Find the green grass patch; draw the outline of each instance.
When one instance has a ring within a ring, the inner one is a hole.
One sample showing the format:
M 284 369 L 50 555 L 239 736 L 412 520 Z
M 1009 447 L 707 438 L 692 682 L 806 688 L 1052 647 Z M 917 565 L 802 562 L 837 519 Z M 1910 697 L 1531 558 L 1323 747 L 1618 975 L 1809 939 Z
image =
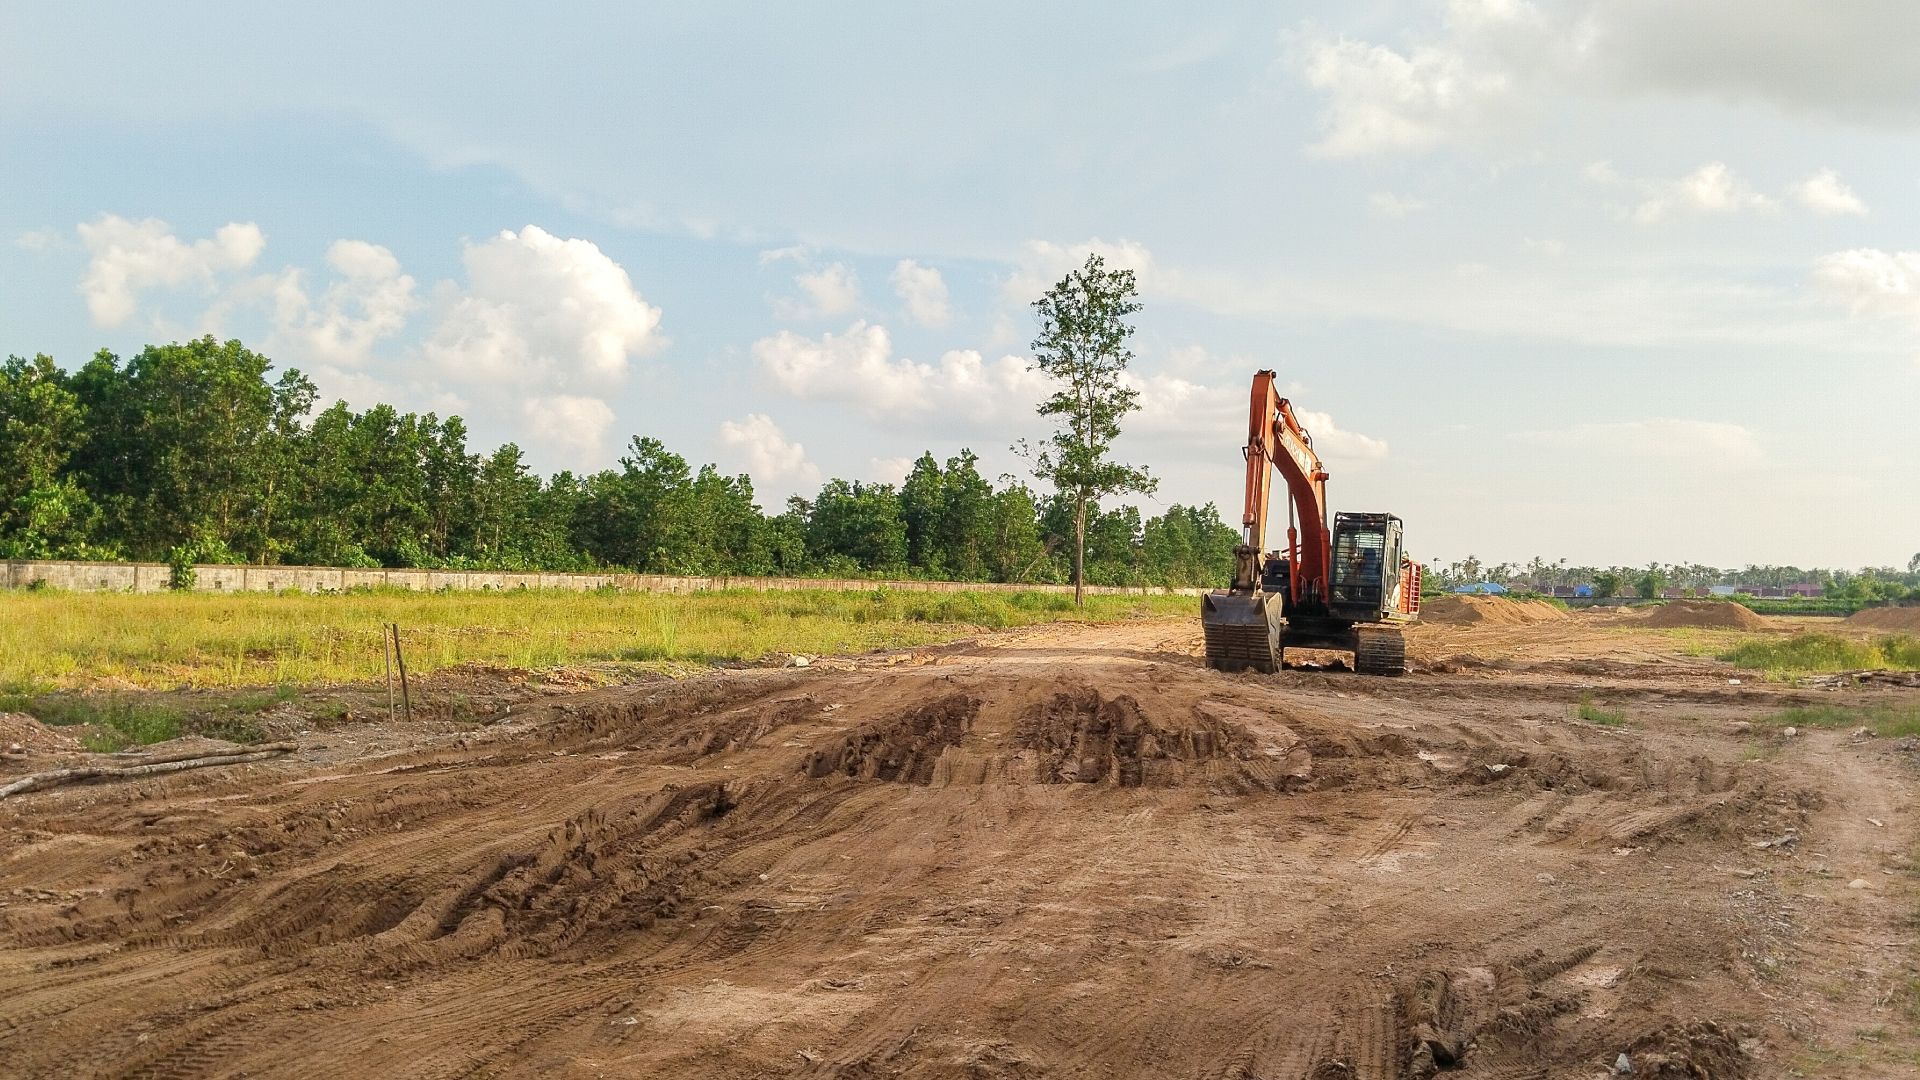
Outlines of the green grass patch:
M 250 689 L 257 693 L 237 712 L 258 711 L 299 687 L 384 680 L 381 626 L 391 621 L 401 625 L 409 674 L 422 675 L 470 662 L 537 670 L 572 664 L 623 660 L 699 662 L 750 660 L 776 653 L 827 655 L 950 641 L 982 631 L 1064 620 L 1111 621 L 1141 616 L 1194 615 L 1197 600 L 1179 595 L 1093 595 L 1077 610 L 1068 595 L 1049 592 L 863 590 L 727 591 L 683 595 L 545 590 L 431 593 L 379 590 L 331 595 L 180 593 L 146 594 L 0 592 L 0 686 L 28 687 L 35 693 L 105 687 Z
M 1804 633 L 1785 639 L 1750 639 L 1717 654 L 1718 658 L 1743 667 L 1760 670 L 1772 677 L 1784 678 L 1802 674 L 1868 669 L 1920 670 L 1920 640 L 1908 635 L 1894 635 L 1871 640 L 1862 640 L 1821 633 Z
M 1762 723 L 1777 726 L 1848 729 L 1868 728 L 1878 737 L 1896 738 L 1920 734 L 1920 705 L 1877 705 L 1856 707 L 1823 704 L 1788 708 L 1763 718 Z
M 1609 727 L 1622 727 L 1629 726 L 1629 721 L 1624 712 L 1605 709 L 1593 703 L 1590 697 L 1583 697 L 1577 705 L 1575 711 L 1577 718 L 1586 722 Z

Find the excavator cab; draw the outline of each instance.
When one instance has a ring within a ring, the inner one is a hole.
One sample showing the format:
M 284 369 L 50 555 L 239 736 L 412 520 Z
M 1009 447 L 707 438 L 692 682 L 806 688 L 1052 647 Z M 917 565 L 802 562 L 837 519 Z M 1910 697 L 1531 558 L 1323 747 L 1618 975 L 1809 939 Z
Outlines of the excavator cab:
M 1397 607 L 1402 557 L 1402 522 L 1395 516 L 1382 513 L 1338 513 L 1333 528 L 1330 611 L 1335 617 L 1357 622 L 1375 622 Z

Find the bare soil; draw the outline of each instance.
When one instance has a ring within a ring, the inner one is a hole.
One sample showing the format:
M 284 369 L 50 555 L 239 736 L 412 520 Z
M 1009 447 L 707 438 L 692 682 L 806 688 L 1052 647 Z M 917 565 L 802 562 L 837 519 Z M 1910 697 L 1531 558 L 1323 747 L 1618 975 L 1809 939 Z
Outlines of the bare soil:
M 1853 626 L 1885 630 L 1908 631 L 1920 631 L 1920 606 L 1866 608 L 1848 617 L 1846 621 Z
M 1529 625 L 1420 626 L 1411 637 L 1415 673 L 1397 680 L 1305 671 L 1224 676 L 1200 666 L 1197 620 L 1025 628 L 954 646 L 502 699 L 505 711 L 483 728 L 362 721 L 303 736 L 301 753 L 279 761 L 23 795 L 0 803 L 0 1074 L 12 1076 L 1213 1078 L 1602 1077 L 1625 1052 L 1639 1077 L 1913 1076 L 1920 1050 L 1915 1024 L 1915 745 L 1752 723 L 1791 703 L 1913 700 L 1912 690 L 1795 691 L 1682 653 L 1635 617 L 1582 613 Z M 1583 699 L 1625 714 L 1625 727 L 1578 721 Z
M 1676 600 L 1657 605 L 1646 618 L 1647 626 L 1662 628 L 1716 628 L 1746 630 L 1760 630 L 1766 627 L 1766 620 L 1742 605 L 1728 601 L 1694 600 Z

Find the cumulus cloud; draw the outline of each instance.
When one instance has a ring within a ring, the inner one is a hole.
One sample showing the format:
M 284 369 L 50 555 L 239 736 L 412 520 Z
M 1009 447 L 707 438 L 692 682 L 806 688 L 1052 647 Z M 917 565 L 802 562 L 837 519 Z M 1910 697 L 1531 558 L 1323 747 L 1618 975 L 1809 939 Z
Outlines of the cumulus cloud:
M 1015 258 L 1015 269 L 1002 283 L 1002 297 L 1009 302 L 1024 305 L 1037 299 L 1071 271 L 1083 266 L 1089 255 L 1100 254 L 1110 270 L 1131 269 L 1141 290 L 1146 289 L 1153 274 L 1153 260 L 1150 252 L 1144 245 L 1123 239 L 1111 243 L 1097 237 L 1078 242 L 1065 244 L 1040 240 L 1029 240 Z
M 1586 175 L 1594 182 L 1636 190 L 1643 196 L 1630 212 L 1631 220 L 1641 224 L 1656 224 L 1680 214 L 1731 214 L 1743 212 L 1770 212 L 1777 209 L 1778 202 L 1754 189 L 1722 162 L 1715 161 L 1704 164 L 1683 176 L 1672 180 L 1636 180 L 1622 177 L 1607 163 L 1597 163 L 1587 168 Z
M 896 294 L 905 305 L 908 317 L 922 327 L 937 328 L 947 326 L 951 316 L 947 286 L 938 268 L 922 265 L 911 259 L 903 259 L 897 263 L 889 279 Z
M 178 238 L 164 221 L 152 218 L 135 221 L 108 213 L 93 222 L 79 225 L 77 231 L 90 259 L 79 289 L 96 324 L 109 327 L 121 325 L 136 312 L 141 294 L 155 288 L 178 288 L 197 285 L 211 290 L 219 274 L 245 269 L 259 258 L 265 243 L 263 232 L 253 223 L 231 223 L 219 228 L 211 238 L 187 242 Z
M 795 277 L 795 282 L 806 298 L 801 310 L 815 317 L 837 316 L 852 311 L 860 300 L 860 289 L 856 275 L 850 267 L 836 262 L 820 269 L 804 272 Z
M 1865 216 L 1868 212 L 1865 204 L 1849 186 L 1843 182 L 1834 169 L 1822 169 L 1791 187 L 1791 192 L 1806 208 L 1822 216 L 1836 216 L 1840 215 Z
M 607 436 L 615 418 L 612 408 L 601 398 L 560 394 L 527 398 L 521 403 L 520 412 L 527 438 L 568 467 L 585 470 L 604 464 Z
M 325 261 L 340 277 L 316 297 L 309 294 L 303 271 L 292 267 L 280 273 L 272 283 L 273 330 L 269 345 L 274 353 L 298 364 L 349 370 L 367 367 L 377 342 L 399 334 L 418 305 L 414 278 L 402 272 L 398 259 L 387 248 L 362 241 L 342 239 L 329 246 Z
M 868 460 L 865 479 L 880 483 L 901 484 L 912 470 L 914 460 L 904 457 L 875 457 Z
M 917 418 L 931 415 L 956 416 L 981 421 L 1029 408 L 1050 389 L 1047 379 L 1030 370 L 1026 358 L 1008 355 L 990 363 L 974 350 L 948 350 L 933 364 L 893 356 L 891 337 L 884 327 L 857 320 L 843 334 L 825 333 L 816 339 L 785 331 L 755 342 L 750 352 L 773 387 L 797 398 L 845 403 L 880 418 Z
M 1312 438 L 1315 449 L 1326 459 L 1378 460 L 1389 456 L 1389 446 L 1385 440 L 1346 430 L 1337 425 L 1330 414 L 1310 410 L 1296 410 L 1296 417 Z
M 444 307 L 437 327 L 423 347 L 423 355 L 444 374 L 469 382 L 491 382 L 521 389 L 554 386 L 565 389 L 615 385 L 628 373 L 631 359 L 660 347 L 660 312 L 637 294 L 625 270 L 588 240 L 559 238 L 532 224 L 518 232 L 505 231 L 484 242 L 468 244 L 463 256 L 468 278 L 465 289 L 443 290 Z
M 1140 409 L 1126 420 L 1127 430 L 1154 440 L 1165 440 L 1193 446 L 1228 447 L 1244 443 L 1248 390 L 1244 384 L 1205 384 L 1167 372 L 1145 373 L 1127 372 L 1121 381 L 1138 392 Z M 1328 462 L 1356 462 L 1383 459 L 1390 453 L 1387 441 L 1341 428 L 1327 412 L 1296 409 L 1295 414 L 1312 439 L 1315 448 Z M 1283 391 L 1288 394 L 1299 392 L 1299 384 L 1291 382 Z
M 1310 44 L 1304 70 L 1306 83 L 1326 96 L 1322 138 L 1308 149 L 1319 157 L 1343 158 L 1393 152 L 1418 152 L 1432 149 L 1466 126 L 1477 123 L 1479 114 L 1508 91 L 1509 78 L 1502 72 L 1476 69 L 1463 53 L 1448 47 L 1420 46 L 1403 53 L 1386 46 L 1343 39 Z
M 1896 252 L 1864 248 L 1833 253 L 1819 259 L 1815 264 L 1814 277 L 1817 284 L 1828 297 L 1847 306 L 1855 314 L 1904 316 L 1920 323 L 1920 251 Z
M 739 421 L 724 421 L 719 430 L 721 443 L 759 487 L 785 492 L 813 488 L 820 484 L 822 475 L 820 469 L 806 457 L 804 446 L 798 442 L 789 440 L 774 421 L 766 414 L 754 413 Z

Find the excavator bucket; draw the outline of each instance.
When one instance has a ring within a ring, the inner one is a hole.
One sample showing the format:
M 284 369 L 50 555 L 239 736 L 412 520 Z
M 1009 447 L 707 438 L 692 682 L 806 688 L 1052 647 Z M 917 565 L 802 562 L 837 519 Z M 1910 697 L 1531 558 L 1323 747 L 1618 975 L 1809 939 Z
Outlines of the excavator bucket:
M 1208 667 L 1225 671 L 1253 670 L 1271 674 L 1280 669 L 1282 656 L 1281 637 L 1283 630 L 1280 599 L 1263 593 L 1243 593 L 1216 591 L 1204 595 L 1202 611 L 1206 663 Z

